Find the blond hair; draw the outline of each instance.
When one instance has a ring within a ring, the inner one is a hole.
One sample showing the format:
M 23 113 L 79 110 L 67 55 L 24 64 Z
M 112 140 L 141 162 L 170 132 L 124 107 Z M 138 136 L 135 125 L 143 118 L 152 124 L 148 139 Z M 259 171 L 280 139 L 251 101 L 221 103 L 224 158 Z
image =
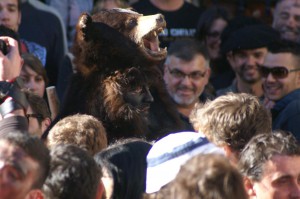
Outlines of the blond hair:
M 209 101 L 202 105 L 196 105 L 195 109 L 192 112 L 190 118 L 191 122 L 196 130 L 200 131 L 206 135 L 209 140 L 219 146 L 228 145 L 235 151 L 241 151 L 247 143 L 254 135 L 264 133 L 271 133 L 271 116 L 269 111 L 265 109 L 258 99 L 258 98 L 252 95 L 244 93 L 237 94 L 229 93 L 227 95 L 221 96 L 212 101 Z

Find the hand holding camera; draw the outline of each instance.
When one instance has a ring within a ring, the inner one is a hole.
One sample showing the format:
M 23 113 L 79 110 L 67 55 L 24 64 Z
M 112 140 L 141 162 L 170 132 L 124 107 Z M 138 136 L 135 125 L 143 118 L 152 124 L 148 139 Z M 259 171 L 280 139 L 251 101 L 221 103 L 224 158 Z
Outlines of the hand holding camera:
M 0 81 L 11 81 L 13 80 L 20 75 L 21 67 L 22 69 L 22 59 L 20 55 L 18 43 L 16 40 L 10 37 L 1 36 L 0 39 Z
M 24 94 L 21 90 L 21 87 L 16 79 L 20 74 L 23 62 L 20 55 L 18 41 L 10 37 L 0 36 L 0 105 L 0 121 L 4 116 L 17 115 L 24 115 L 24 111 L 27 107 L 27 102 L 26 98 Z

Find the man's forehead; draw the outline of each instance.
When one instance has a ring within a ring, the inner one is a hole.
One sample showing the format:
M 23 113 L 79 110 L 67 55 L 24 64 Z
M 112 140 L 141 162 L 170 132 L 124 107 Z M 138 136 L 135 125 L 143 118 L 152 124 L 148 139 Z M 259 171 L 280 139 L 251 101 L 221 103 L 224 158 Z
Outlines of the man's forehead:
M 261 47 L 263 48 L 249 49 L 245 49 L 237 50 L 232 52 L 233 55 L 238 54 L 250 55 L 259 54 L 267 54 L 268 51 L 266 47 Z
M 277 60 L 278 59 L 280 61 L 286 62 L 287 61 L 292 61 L 293 56 L 292 53 L 288 52 L 282 52 L 276 53 L 268 52 L 265 59 L 265 62 L 268 61 L 272 60 L 270 61 L 273 62 L 273 60 Z
M 300 161 L 300 155 L 273 155 L 268 161 L 264 163 L 263 168 L 265 174 L 268 175 L 273 175 L 274 179 L 275 177 L 279 177 L 283 175 L 293 175 L 296 173 L 297 175 L 300 174 L 300 169 L 299 165 Z
M 5 156 L 16 156 L 16 158 L 19 158 L 25 155 L 26 155 L 24 151 L 19 147 L 13 144 L 6 140 L 2 139 L 0 139 L 0 158 L 3 158 Z
M 300 7 L 300 0 L 282 0 L 278 5 L 277 7 L 283 10 L 284 9 L 290 9 L 296 7 Z
M 0 0 L 1 5 L 2 4 L 5 4 L 11 6 L 18 6 L 18 0 Z

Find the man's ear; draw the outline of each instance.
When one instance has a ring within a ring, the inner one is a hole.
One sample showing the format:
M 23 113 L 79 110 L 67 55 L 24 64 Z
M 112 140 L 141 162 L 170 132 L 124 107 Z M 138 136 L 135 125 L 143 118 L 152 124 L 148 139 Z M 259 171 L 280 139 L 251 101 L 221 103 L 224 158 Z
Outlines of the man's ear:
M 209 82 L 209 80 L 211 73 L 211 69 L 208 67 L 205 74 L 205 84 L 206 86 Z
M 21 23 L 22 15 L 21 11 L 17 12 L 19 13 L 18 22 L 18 28 L 16 29 L 18 29 Z M 18 30 L 14 30 L 17 32 L 18 32 Z M 20 3 L 20 2 L 19 1 L 19 3 Z
M 225 143 L 222 147 L 225 153 L 225 155 L 230 161 L 234 166 L 236 166 L 238 162 L 238 157 L 236 156 L 238 156 L 237 152 L 236 152 L 230 148 L 230 146 L 226 144 Z
M 40 189 L 32 189 L 34 190 L 30 190 L 29 193 L 28 192 L 25 198 L 26 199 L 45 199 L 45 197 L 43 193 Z
M 226 55 L 226 57 L 231 67 L 232 67 L 233 64 L 234 66 L 234 59 L 232 51 L 230 53 L 229 51 Z
M 102 199 L 104 195 L 104 186 L 102 182 L 102 180 L 100 180 L 100 182 L 98 186 L 97 193 L 95 199 Z
M 246 190 L 246 191 L 250 198 L 255 197 L 256 195 L 252 180 L 246 177 L 244 179 L 244 186 Z
M 296 71 L 296 76 L 297 74 L 296 79 L 297 77 L 296 82 L 298 86 L 299 88 L 300 86 L 300 71 Z
M 51 119 L 47 117 L 48 118 L 45 118 L 42 122 L 42 132 L 43 132 L 49 127 L 51 123 Z
M 163 78 L 166 83 L 167 81 L 167 75 L 166 75 L 168 71 L 167 72 L 168 69 L 166 64 L 163 64 Z

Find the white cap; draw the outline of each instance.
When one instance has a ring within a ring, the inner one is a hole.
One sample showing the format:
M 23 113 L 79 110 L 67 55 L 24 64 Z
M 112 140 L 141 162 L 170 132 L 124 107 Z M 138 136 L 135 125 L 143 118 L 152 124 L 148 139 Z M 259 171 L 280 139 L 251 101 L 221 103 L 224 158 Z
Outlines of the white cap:
M 167 184 L 174 179 L 179 171 L 181 166 L 188 160 L 192 157 L 198 154 L 203 153 L 219 153 L 224 154 L 223 150 L 222 150 L 213 144 L 208 141 L 202 134 L 193 132 L 181 132 L 168 135 L 155 143 L 150 150 L 147 156 L 147 165 L 146 188 L 146 193 L 153 193 L 159 191 L 161 187 Z

